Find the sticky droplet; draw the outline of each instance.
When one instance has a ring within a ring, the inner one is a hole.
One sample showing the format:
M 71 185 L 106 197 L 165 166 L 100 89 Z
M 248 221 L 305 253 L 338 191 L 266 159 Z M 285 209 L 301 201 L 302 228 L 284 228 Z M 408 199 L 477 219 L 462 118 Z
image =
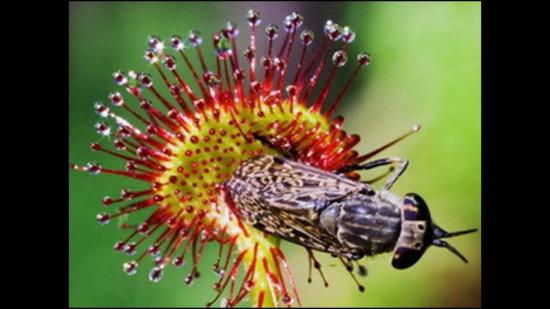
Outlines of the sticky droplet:
M 109 223 L 111 219 L 111 215 L 107 213 L 98 213 L 96 217 L 97 222 L 102 225 L 105 225 Z
M 249 10 L 246 17 L 248 21 L 250 26 L 258 26 L 261 22 L 261 16 L 260 12 L 250 9 L 252 10 Z
M 306 29 L 302 31 L 301 35 L 300 33 L 300 38 L 301 40 L 303 45 L 308 46 L 313 42 L 314 38 L 314 32 L 310 30 Z
M 347 55 L 343 50 L 339 50 L 334 53 L 332 59 L 333 63 L 338 67 L 340 67 L 344 66 L 347 62 Z
M 138 263 L 135 261 L 131 261 L 129 262 L 125 262 L 123 265 L 123 271 L 128 275 L 133 275 L 137 273 L 137 271 Z
M 278 26 L 274 24 L 270 24 L 265 28 L 265 32 L 268 39 L 269 40 L 275 40 L 277 37 L 278 36 L 279 28 Z
M 358 54 L 357 59 L 360 65 L 363 66 L 369 65 L 371 61 L 371 56 L 367 53 L 365 52 L 361 52 L 363 53 Z
M 189 33 L 188 40 L 189 38 L 189 42 L 193 47 L 197 47 L 200 46 L 203 42 L 202 37 L 201 37 L 199 32 L 195 30 L 191 30 Z
M 158 282 L 162 279 L 163 275 L 163 269 L 160 267 L 155 267 L 150 271 L 149 276 L 149 280 L 156 283 L 157 282 Z

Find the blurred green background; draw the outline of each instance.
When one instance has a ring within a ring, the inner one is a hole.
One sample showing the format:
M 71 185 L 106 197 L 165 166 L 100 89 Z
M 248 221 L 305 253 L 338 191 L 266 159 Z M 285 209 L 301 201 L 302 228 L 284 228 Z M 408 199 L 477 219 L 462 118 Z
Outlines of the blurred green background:
M 410 159 L 409 169 L 392 190 L 398 193 L 417 192 L 425 198 L 437 223 L 448 230 L 481 227 L 481 8 L 478 2 L 439 3 L 283 2 L 140 3 L 136 2 L 115 3 L 71 2 L 69 25 L 70 122 L 69 155 L 71 162 L 81 163 L 96 160 L 107 166 L 121 166 L 117 160 L 89 151 L 90 143 L 99 138 L 92 127 L 98 118 L 93 111 L 93 102 L 100 100 L 107 101 L 107 93 L 116 89 L 110 74 L 116 70 L 153 71 L 143 59 L 147 36 L 154 33 L 165 39 L 174 34 L 185 36 L 189 29 L 199 29 L 205 36 L 206 46 L 210 46 L 210 34 L 219 29 L 229 20 L 237 22 L 241 29 L 241 49 L 249 33 L 244 17 L 248 8 L 259 9 L 264 15 L 263 27 L 271 22 L 280 24 L 285 16 L 295 10 L 305 16 L 305 27 L 315 30 L 318 38 L 326 18 L 353 28 L 358 33 L 349 53 L 351 59 L 357 52 L 365 50 L 372 54 L 374 61 L 355 83 L 339 112 L 346 117 L 345 130 L 362 135 L 362 140 L 357 149 L 365 152 L 401 134 L 417 123 L 424 127 L 420 132 L 386 151 L 380 156 L 400 156 Z M 100 201 L 104 195 L 117 196 L 121 188 L 143 188 L 143 184 L 107 175 L 92 176 L 70 171 L 69 176 L 70 223 L 69 304 L 73 307 L 178 307 L 203 306 L 214 294 L 211 286 L 215 279 L 205 274 L 190 288 L 182 283 L 186 270 L 168 270 L 163 280 L 156 284 L 149 282 L 146 271 L 140 270 L 135 277 L 125 276 L 121 266 L 126 257 L 113 251 L 112 245 L 127 235 L 127 231 L 117 230 L 114 224 L 100 228 L 94 216 L 103 210 Z M 403 271 L 394 270 L 390 264 L 391 254 L 379 256 L 365 261 L 370 273 L 362 282 L 367 286 L 364 294 L 360 294 L 344 269 L 329 256 L 321 256 L 331 287 L 326 290 L 317 276 L 312 284 L 307 284 L 307 256 L 303 249 L 285 242 L 283 247 L 290 261 L 305 306 L 399 306 L 416 307 L 439 306 L 479 306 L 481 299 L 481 235 L 477 233 L 450 241 L 471 261 L 466 265 L 445 250 L 431 248 L 414 267 Z M 348 64 L 343 70 L 341 84 L 345 81 L 353 66 Z M 212 259 L 215 249 L 210 249 L 204 258 Z

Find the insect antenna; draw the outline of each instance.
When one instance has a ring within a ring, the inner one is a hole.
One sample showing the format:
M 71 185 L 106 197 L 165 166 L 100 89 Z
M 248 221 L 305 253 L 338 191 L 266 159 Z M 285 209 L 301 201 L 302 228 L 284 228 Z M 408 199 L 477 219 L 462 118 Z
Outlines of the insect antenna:
M 306 248 L 308 255 L 310 266 L 312 261 L 315 268 L 319 273 L 324 283 L 325 287 L 327 287 L 330 285 L 329 284 L 324 275 L 324 274 L 321 269 L 321 265 L 320 263 L 315 257 L 312 250 L 310 248 Z M 308 280 L 308 282 L 311 282 L 311 266 L 310 268 L 310 272 Z
M 433 239 L 431 243 L 434 246 L 446 248 L 458 257 L 465 263 L 468 263 L 468 260 L 455 248 L 451 245 L 445 241 L 440 238 L 448 238 L 462 235 L 472 233 L 477 231 L 477 229 L 472 229 L 460 231 L 452 232 L 448 232 L 444 230 L 435 224 L 433 224 Z
M 434 239 L 431 244 L 436 246 L 446 248 L 453 253 L 458 257 L 465 263 L 468 263 L 468 260 L 455 248 L 451 245 L 444 241 L 440 239 Z
M 365 291 L 365 287 L 359 283 L 359 282 L 353 273 L 353 265 L 350 261 L 346 262 L 342 256 L 339 256 L 339 258 L 342 263 L 345 267 L 347 271 L 353 279 L 357 285 L 360 292 L 364 292 Z

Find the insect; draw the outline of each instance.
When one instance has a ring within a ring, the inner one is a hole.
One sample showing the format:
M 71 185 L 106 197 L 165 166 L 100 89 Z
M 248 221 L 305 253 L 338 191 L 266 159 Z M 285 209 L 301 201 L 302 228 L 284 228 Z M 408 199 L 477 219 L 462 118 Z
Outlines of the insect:
M 372 161 L 363 165 L 348 166 L 334 173 L 328 172 L 281 156 L 261 155 L 243 162 L 225 184 L 225 189 L 240 217 L 247 223 L 260 230 L 305 247 L 309 250 L 315 250 L 329 253 L 341 259 L 351 273 L 349 264 L 364 257 L 393 251 L 392 266 L 397 269 L 405 269 L 415 264 L 430 246 L 445 247 L 467 264 L 466 258 L 456 249 L 442 239 L 475 232 L 477 228 L 455 232 L 447 232 L 432 221 L 427 204 L 420 195 L 412 192 L 401 198 L 389 190 L 408 167 L 408 161 L 401 158 L 393 157 Z M 388 165 L 397 167 L 382 188 L 378 191 L 366 182 L 355 181 L 345 177 L 346 172 L 371 169 Z

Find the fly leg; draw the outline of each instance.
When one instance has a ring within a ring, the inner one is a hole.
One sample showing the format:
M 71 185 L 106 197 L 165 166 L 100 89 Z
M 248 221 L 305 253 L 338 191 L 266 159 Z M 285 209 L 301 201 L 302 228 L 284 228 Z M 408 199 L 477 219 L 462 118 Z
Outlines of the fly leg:
M 391 166 L 385 173 L 381 175 L 371 179 L 363 181 L 361 182 L 371 185 L 376 182 L 387 177 L 387 176 L 395 170 L 395 167 L 393 166 Z
M 326 287 L 330 286 L 326 279 L 324 274 L 321 269 L 321 265 L 320 263 L 315 257 L 311 248 L 305 248 L 308 253 L 309 266 L 308 277 L 308 283 L 311 283 L 311 271 L 312 261 L 314 267 L 319 273 L 324 283 L 325 287 Z
M 345 261 L 343 257 L 341 256 L 339 256 L 339 258 L 342 263 L 345 267 L 348 272 L 355 282 L 360 292 L 364 292 L 365 291 L 365 287 L 359 283 L 359 282 L 353 273 L 353 263 L 352 265 L 351 261 Z
M 403 173 L 406 169 L 408 165 L 409 161 L 398 157 L 390 157 L 369 162 L 365 164 L 361 165 L 353 165 L 347 166 L 337 171 L 339 173 L 345 173 L 353 171 L 362 170 L 367 170 L 375 168 L 380 166 L 391 165 L 398 165 L 397 169 L 384 185 L 383 190 L 389 190 Z

